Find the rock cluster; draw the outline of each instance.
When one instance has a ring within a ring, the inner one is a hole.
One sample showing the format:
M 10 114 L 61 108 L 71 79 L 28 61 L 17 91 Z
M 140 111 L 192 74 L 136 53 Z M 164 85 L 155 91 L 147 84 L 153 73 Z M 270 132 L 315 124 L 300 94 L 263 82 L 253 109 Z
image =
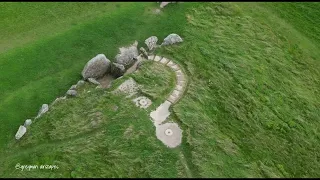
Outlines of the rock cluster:
M 142 46 L 140 49 L 141 55 L 139 55 L 138 44 L 137 40 L 133 44 L 127 47 L 123 47 L 119 48 L 119 53 L 115 57 L 115 62 L 111 63 L 111 61 L 103 54 L 99 54 L 94 57 L 87 62 L 84 67 L 81 73 L 83 80 L 79 80 L 75 85 L 72 85 L 66 93 L 66 96 L 57 98 L 53 101 L 51 105 L 55 104 L 57 102 L 65 99 L 68 97 L 76 97 L 78 93 L 76 89 L 85 84 L 85 80 L 93 84 L 98 85 L 96 88 L 101 88 L 101 84 L 98 80 L 108 74 L 116 78 L 122 77 L 131 66 L 135 65 L 135 69 L 140 66 L 144 62 L 140 59 L 150 59 L 151 55 L 154 59 L 155 57 L 154 61 L 158 61 L 156 56 L 150 54 Z M 131 78 L 122 83 L 113 93 L 121 93 L 128 95 L 125 97 L 130 97 L 138 93 L 139 85 Z M 176 34 L 171 34 L 166 37 L 161 45 L 169 45 L 177 43 L 183 42 L 182 38 Z M 15 136 L 16 139 L 20 139 L 26 132 L 28 127 L 32 124 L 32 119 L 27 119 L 24 124 L 20 126 Z M 142 96 L 137 98 L 133 100 L 139 108 L 146 108 L 150 106 L 152 102 L 146 97 Z M 152 51 L 160 45 L 157 45 L 158 39 L 156 36 L 151 36 L 144 41 L 150 51 Z M 170 113 L 166 111 L 167 107 L 163 108 L 167 113 L 161 114 L 162 116 L 158 116 L 157 111 L 152 112 L 151 116 L 155 118 L 159 121 L 161 121 L 167 117 Z M 34 120 L 39 118 L 49 110 L 48 104 L 43 104 Z M 181 140 L 178 138 L 173 142 L 169 142 L 169 146 L 173 147 L 180 143 Z M 176 133 L 173 126 L 170 130 L 165 131 L 167 136 L 170 136 Z M 161 59 L 162 64 L 168 62 L 164 62 L 165 58 Z M 163 2 L 162 7 L 169 3 Z M 162 112 L 160 106 L 157 110 Z M 177 132 L 181 134 L 178 129 Z

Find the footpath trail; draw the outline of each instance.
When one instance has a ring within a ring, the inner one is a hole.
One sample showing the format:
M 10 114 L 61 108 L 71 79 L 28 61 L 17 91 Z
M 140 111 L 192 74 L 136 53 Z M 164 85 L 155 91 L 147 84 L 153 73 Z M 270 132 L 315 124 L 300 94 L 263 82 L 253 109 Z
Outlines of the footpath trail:
M 176 84 L 174 89 L 166 100 L 155 110 L 150 113 L 150 117 L 151 117 L 156 128 L 156 134 L 157 138 L 170 148 L 174 148 L 180 145 L 182 140 L 182 131 L 178 124 L 169 122 L 167 123 L 162 123 L 169 117 L 170 113 L 169 108 L 173 105 L 179 101 L 183 95 L 187 85 L 187 80 L 186 76 L 184 72 L 179 65 L 175 63 L 171 60 L 167 58 L 155 55 L 150 55 L 152 56 L 148 56 L 148 59 L 153 61 L 159 63 L 163 64 L 169 67 L 175 72 L 176 78 Z

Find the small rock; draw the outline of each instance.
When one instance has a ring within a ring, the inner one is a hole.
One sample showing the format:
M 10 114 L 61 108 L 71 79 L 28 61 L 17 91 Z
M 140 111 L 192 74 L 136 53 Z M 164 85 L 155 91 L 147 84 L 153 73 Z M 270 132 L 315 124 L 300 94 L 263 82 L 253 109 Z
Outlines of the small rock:
M 109 71 L 110 67 L 110 60 L 106 58 L 107 57 L 103 54 L 98 54 L 97 56 L 88 61 L 84 68 L 82 72 L 82 75 L 85 80 L 89 78 L 97 78 L 101 77 Z
M 152 36 L 148 38 L 145 40 L 145 43 L 150 51 L 154 49 L 157 45 L 156 42 L 157 44 L 158 38 L 156 36 Z
M 146 50 L 144 49 L 146 48 L 140 47 L 140 52 L 141 52 L 143 57 L 146 59 L 148 59 L 148 54 Z
M 116 55 L 115 60 L 116 58 L 116 63 L 124 65 L 126 69 L 133 65 L 137 59 L 138 54 L 139 55 L 137 47 L 138 46 L 138 42 L 136 40 L 131 46 L 127 47 L 123 47 L 119 48 L 120 53 Z
M 78 85 L 72 85 L 69 90 L 76 90 L 77 86 Z
M 32 120 L 31 119 L 27 119 L 24 124 L 24 127 L 30 126 L 32 124 Z
M 92 78 L 88 78 L 88 81 L 96 85 L 100 85 L 100 84 L 96 79 Z
M 78 87 L 84 85 L 85 81 L 81 80 L 79 80 L 76 85 Z
M 77 97 L 77 91 L 75 90 L 68 90 L 66 94 L 69 96 L 75 97 L 76 95 Z
M 21 138 L 26 132 L 27 128 L 26 130 L 26 127 L 20 125 L 20 126 L 15 136 L 15 137 L 17 140 Z
M 37 116 L 36 119 L 40 117 L 49 110 L 49 108 L 48 104 L 43 104 L 39 111 Z
M 123 74 L 124 74 L 126 70 L 124 65 L 116 63 L 112 63 L 111 68 L 111 75 L 117 78 L 121 76 L 123 76 Z
M 178 35 L 173 33 L 173 34 L 168 35 L 164 40 L 164 42 L 160 45 L 169 45 L 177 43 L 183 42 L 183 39 Z

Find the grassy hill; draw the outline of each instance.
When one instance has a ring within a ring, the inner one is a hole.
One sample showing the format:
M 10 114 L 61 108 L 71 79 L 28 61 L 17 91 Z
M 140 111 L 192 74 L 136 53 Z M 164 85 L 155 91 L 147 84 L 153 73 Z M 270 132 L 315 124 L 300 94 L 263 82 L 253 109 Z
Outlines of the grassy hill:
M 94 13 L 95 5 L 83 5 L 83 13 L 92 11 L 94 18 L 76 19 L 79 12 L 75 10 L 74 18 L 70 15 L 69 23 L 78 23 L 72 27 L 65 26 L 56 34 L 44 27 L 31 41 L 25 34 L 24 45 L 18 47 L 18 43 L 2 47 L 0 58 L 0 100 L 1 140 L 0 177 L 320 177 L 320 165 L 319 160 L 320 138 L 319 132 L 320 108 L 319 28 L 320 3 L 250 3 L 184 3 L 168 5 L 160 15 L 151 14 L 158 3 L 124 3 L 111 8 L 111 3 L 105 3 L 111 10 Z M 51 102 L 58 96 L 63 95 L 66 90 L 80 78 L 80 72 L 87 61 L 99 53 L 103 53 L 112 60 L 118 47 L 138 40 L 141 46 L 147 37 L 155 34 L 160 40 L 174 31 L 185 39 L 182 44 L 158 49 L 156 53 L 176 60 L 186 69 L 190 83 L 185 95 L 178 104 L 173 107 L 170 120 L 178 123 L 183 130 L 183 144 L 175 149 L 166 148 L 155 136 L 155 130 L 149 118 L 149 112 L 159 105 L 173 87 L 174 76 L 167 68 L 146 63 L 139 72 L 116 80 L 112 88 L 104 91 L 87 84 L 79 90 L 81 96 L 53 105 L 50 111 L 34 123 L 23 138 L 17 142 L 13 138 L 18 127 L 25 119 L 35 116 L 41 104 Z M 153 106 L 145 110 L 138 109 L 129 99 L 108 93 L 128 77 L 132 77 L 143 86 L 141 93 L 153 99 Z M 15 169 L 17 162 L 24 165 L 43 164 L 54 164 L 60 167 L 55 170 L 23 170 Z M 19 4 L 9 5 L 3 2 L 0 7 L 8 10 L 4 14 L 7 24 L 14 16 L 9 8 L 18 8 Z M 6 38 L 14 35 L 29 23 L 22 22 L 16 25 L 17 32 L 10 33 L 8 28 Z M 61 22 L 48 22 L 52 27 Z M 1 47 L 7 42 L 3 39 Z M 63 12 L 63 8 L 55 8 Z M 31 14 L 29 20 L 33 19 Z

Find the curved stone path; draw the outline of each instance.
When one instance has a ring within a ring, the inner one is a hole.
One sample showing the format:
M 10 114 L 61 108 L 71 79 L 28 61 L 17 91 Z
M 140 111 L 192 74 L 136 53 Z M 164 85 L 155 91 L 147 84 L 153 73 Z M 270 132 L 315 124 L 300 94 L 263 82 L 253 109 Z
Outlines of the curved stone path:
M 182 131 L 179 127 L 177 123 L 169 123 L 161 124 L 169 117 L 170 113 L 169 109 L 171 105 L 173 105 L 178 102 L 183 95 L 187 85 L 187 79 L 183 71 L 178 64 L 175 63 L 171 60 L 167 58 L 155 55 L 149 55 L 148 59 L 165 65 L 171 68 L 175 72 L 176 76 L 176 85 L 174 89 L 165 101 L 165 102 L 161 104 L 158 108 L 150 113 L 152 119 L 156 128 L 156 134 L 157 138 L 170 148 L 176 147 L 181 144 L 182 138 Z

